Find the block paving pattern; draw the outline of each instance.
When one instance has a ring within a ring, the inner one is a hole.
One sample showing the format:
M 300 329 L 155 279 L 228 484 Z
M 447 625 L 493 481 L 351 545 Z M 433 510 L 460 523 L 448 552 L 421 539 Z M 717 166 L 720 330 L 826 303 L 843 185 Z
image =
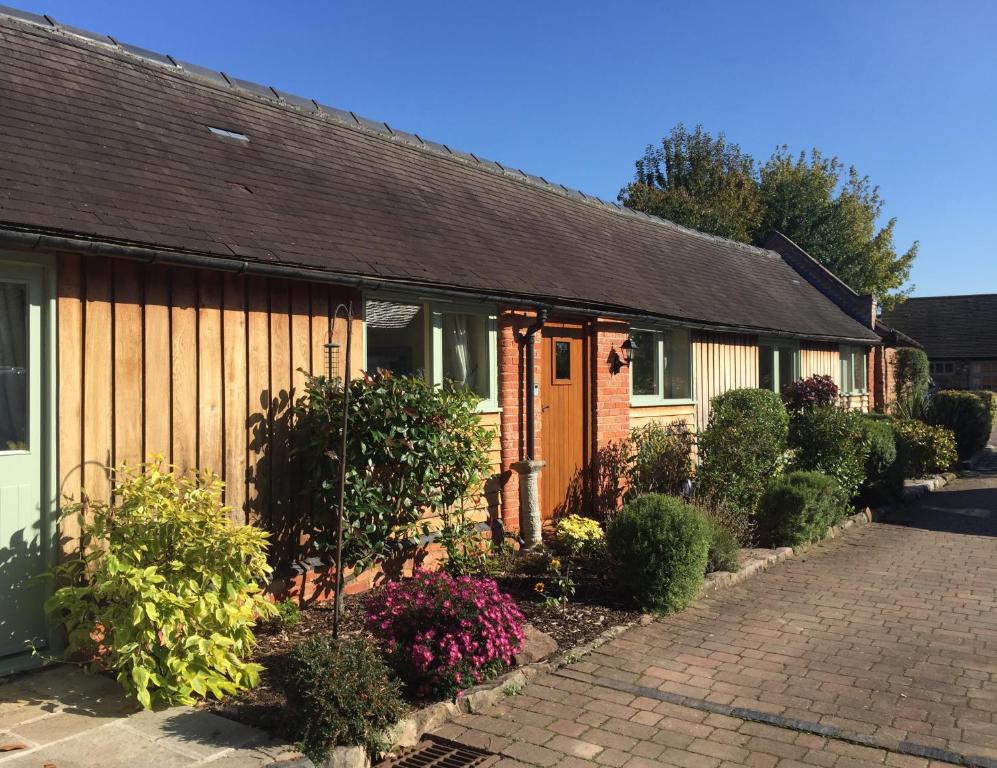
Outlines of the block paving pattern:
M 627 632 L 561 672 L 545 676 L 490 710 L 464 717 L 438 731 L 442 736 L 501 753 L 509 762 L 545 766 L 755 766 L 763 768 L 809 765 L 833 768 L 862 765 L 927 766 L 933 761 L 899 752 L 901 741 L 925 750 L 949 751 L 966 764 L 997 767 L 997 478 L 959 480 L 898 515 L 890 522 L 861 527 L 677 614 Z M 639 695 L 641 689 L 719 706 L 723 705 L 837 729 L 846 738 L 832 738 Z M 897 747 L 879 750 L 853 742 L 864 740 Z

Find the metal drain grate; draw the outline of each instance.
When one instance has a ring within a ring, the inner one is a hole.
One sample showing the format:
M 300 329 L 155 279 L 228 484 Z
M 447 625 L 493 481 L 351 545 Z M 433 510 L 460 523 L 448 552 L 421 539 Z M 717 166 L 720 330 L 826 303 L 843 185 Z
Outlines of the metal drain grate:
M 482 768 L 493 765 L 499 760 L 499 756 L 489 752 L 436 737 L 430 737 L 420 742 L 408 752 L 378 764 L 377 768 Z

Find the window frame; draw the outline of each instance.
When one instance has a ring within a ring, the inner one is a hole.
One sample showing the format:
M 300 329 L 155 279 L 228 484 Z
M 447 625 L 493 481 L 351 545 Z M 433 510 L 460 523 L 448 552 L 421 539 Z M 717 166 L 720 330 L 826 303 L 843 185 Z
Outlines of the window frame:
M 844 397 L 867 395 L 869 391 L 868 386 L 868 360 L 869 348 L 861 345 L 839 345 L 839 382 L 840 395 Z M 852 367 L 854 363 L 853 354 L 856 350 L 862 354 L 862 380 L 865 386 L 860 389 L 846 388 L 846 380 L 850 385 L 854 380 L 854 371 Z M 845 364 L 849 365 L 849 376 L 845 376 Z
M 695 391 L 693 343 L 691 329 L 678 326 L 659 327 L 643 326 L 631 326 L 629 336 L 636 332 L 653 334 L 656 354 L 655 358 L 656 376 L 656 390 L 655 394 L 639 395 L 633 393 L 633 365 L 628 366 L 629 372 L 630 406 L 635 407 L 679 405 L 695 405 L 695 400 L 692 395 Z M 679 398 L 668 398 L 664 396 L 665 388 L 665 335 L 672 331 L 685 331 L 689 333 L 688 375 L 689 387 L 689 397 Z
M 759 359 L 758 366 L 758 389 L 764 389 L 761 384 L 761 363 L 762 347 L 772 347 L 773 380 L 774 392 L 781 395 L 782 388 L 791 382 L 781 382 L 780 377 L 780 356 L 782 352 L 781 347 L 790 349 L 793 359 L 793 369 L 792 378 L 793 382 L 800 380 L 802 371 L 800 340 L 776 337 L 759 337 L 757 343 Z
M 366 305 L 367 301 L 379 301 L 421 306 L 423 311 L 424 331 L 423 368 L 426 380 L 434 386 L 443 386 L 443 314 L 460 314 L 475 315 L 487 318 L 488 375 L 489 397 L 481 399 L 477 405 L 478 412 L 488 413 L 501 411 L 498 398 L 498 309 L 491 305 L 469 304 L 435 299 L 431 300 L 411 295 L 388 293 L 363 293 L 362 298 L 364 312 L 363 323 L 363 354 L 364 370 L 367 370 L 368 341 L 367 336 Z

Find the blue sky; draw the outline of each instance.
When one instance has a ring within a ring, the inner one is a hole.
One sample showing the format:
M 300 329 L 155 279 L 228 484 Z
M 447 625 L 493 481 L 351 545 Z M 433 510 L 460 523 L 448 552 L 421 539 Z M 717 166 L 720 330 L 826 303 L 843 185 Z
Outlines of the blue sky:
M 783 142 L 795 151 L 815 146 L 854 165 L 882 188 L 887 216 L 897 216 L 896 242 L 899 250 L 920 239 L 921 251 L 912 276 L 917 295 L 997 292 L 997 3 L 988 0 L 837 2 L 602 2 L 574 1 L 274 2 L 270 0 L 153 1 L 4 0 L 55 19 L 322 101 L 611 199 L 632 176 L 634 161 L 678 121 L 720 132 L 762 160 Z

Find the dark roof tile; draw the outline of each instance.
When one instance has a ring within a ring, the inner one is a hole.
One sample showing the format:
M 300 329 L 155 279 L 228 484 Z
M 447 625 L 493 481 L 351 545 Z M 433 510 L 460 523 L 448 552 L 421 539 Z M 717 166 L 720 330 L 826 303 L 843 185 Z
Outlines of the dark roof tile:
M 930 358 L 997 359 L 997 294 L 966 295 L 910 298 L 890 311 L 884 311 L 880 319 L 886 325 L 911 337 L 921 344 Z
M 0 224 L 221 255 L 235 254 L 346 275 L 367 275 L 540 301 L 609 308 L 703 324 L 821 337 L 877 340 L 872 332 L 842 312 L 775 253 L 709 236 L 596 201 L 593 197 L 507 172 L 505 166 L 425 141 L 424 145 L 394 138 L 386 124 L 364 120 L 360 129 L 353 114 L 320 105 L 321 115 L 285 105 L 271 88 L 241 81 L 234 88 L 222 74 L 181 62 L 182 70 L 155 66 L 120 52 L 0 16 L 0 179 Z M 245 132 L 248 143 L 223 140 L 206 130 L 211 126 Z

